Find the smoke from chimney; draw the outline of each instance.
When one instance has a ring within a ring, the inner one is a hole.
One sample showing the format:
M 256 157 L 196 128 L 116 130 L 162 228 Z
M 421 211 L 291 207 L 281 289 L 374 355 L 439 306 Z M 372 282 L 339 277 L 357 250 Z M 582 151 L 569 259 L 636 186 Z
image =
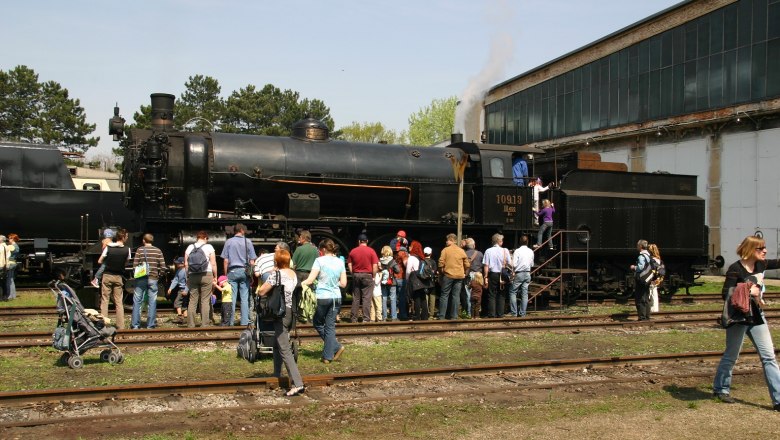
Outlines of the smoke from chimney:
M 502 29 L 509 29 L 514 19 L 514 12 L 506 0 L 498 0 L 489 5 L 488 16 L 489 24 L 498 31 L 492 38 L 488 61 L 476 77 L 471 78 L 460 98 L 458 106 L 456 107 L 454 129 L 455 133 L 465 133 L 466 121 L 470 119 L 471 114 L 483 100 L 489 88 L 504 78 L 506 67 L 511 63 L 514 53 L 514 42 L 509 32 Z

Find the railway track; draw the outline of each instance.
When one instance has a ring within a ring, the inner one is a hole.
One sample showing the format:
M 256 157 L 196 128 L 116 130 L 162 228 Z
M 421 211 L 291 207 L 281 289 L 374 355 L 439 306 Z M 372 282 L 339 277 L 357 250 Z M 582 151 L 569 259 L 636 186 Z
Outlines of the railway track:
M 345 339 L 372 337 L 421 336 L 458 332 L 515 331 L 577 331 L 591 329 L 622 328 L 651 328 L 681 325 L 714 325 L 718 312 L 711 310 L 700 311 L 664 312 L 654 314 L 655 320 L 639 322 L 631 319 L 634 314 L 621 314 L 586 316 L 542 316 L 526 318 L 504 318 L 473 320 L 439 321 L 412 321 L 360 324 L 342 323 L 338 325 L 338 338 Z M 122 346 L 146 347 L 153 346 L 173 346 L 202 343 L 237 342 L 242 326 L 226 327 L 137 329 L 118 331 L 114 342 Z M 15 332 L 0 334 L 0 351 L 51 346 L 51 332 Z M 318 340 L 319 336 L 310 325 L 298 325 L 298 337 L 303 341 Z M 768 309 L 766 318 L 772 320 L 780 318 L 780 309 Z
M 0 318 L 6 318 L 10 319 L 34 316 L 55 316 L 58 314 L 53 306 L 31 306 L 9 307 L 0 307 Z M 717 293 L 712 294 L 678 295 L 662 299 L 661 303 L 668 304 L 686 304 L 697 303 L 722 302 L 721 294 Z M 629 302 L 630 298 L 617 299 L 613 298 L 596 298 L 587 300 L 576 300 L 576 306 L 583 306 L 596 304 L 600 305 L 625 304 Z M 780 300 L 780 293 L 766 293 L 764 297 L 768 300 Z M 157 308 L 157 314 L 174 313 L 173 308 Z M 341 313 L 347 313 L 351 310 L 351 305 L 344 305 L 341 309 Z M 529 310 L 533 310 L 533 302 L 529 306 Z M 551 302 L 552 307 L 557 304 Z M 126 310 L 132 310 L 126 306 Z
M 348 372 L 333 374 L 304 376 L 304 381 L 309 388 L 356 382 L 361 383 L 427 377 L 445 377 L 482 375 L 509 371 L 587 368 L 675 362 L 713 360 L 722 357 L 722 351 L 708 351 L 702 352 L 582 358 L 459 366 L 449 366 L 433 368 L 361 372 Z M 4 407 L 40 404 L 47 402 L 80 402 L 122 399 L 134 399 L 186 394 L 251 392 L 280 386 L 280 379 L 271 377 L 213 380 L 110 386 L 68 388 L 55 388 L 35 390 L 0 392 L 0 404 Z M 756 355 L 756 350 L 741 351 L 741 356 Z

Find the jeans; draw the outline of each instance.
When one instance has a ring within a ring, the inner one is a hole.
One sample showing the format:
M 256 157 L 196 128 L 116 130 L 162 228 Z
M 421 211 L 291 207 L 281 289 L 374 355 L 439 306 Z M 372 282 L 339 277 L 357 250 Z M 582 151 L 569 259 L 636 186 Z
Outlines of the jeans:
M 531 281 L 530 272 L 526 271 L 515 273 L 509 292 L 510 312 L 512 315 L 517 316 L 524 317 L 526 314 L 528 299 L 528 287 Z M 518 288 L 521 299 L 521 306 L 519 312 L 517 308 L 517 298 Z
M 713 393 L 729 394 L 731 384 L 733 368 L 738 358 L 746 332 L 758 352 L 763 368 L 765 379 L 773 405 L 780 404 L 780 371 L 776 359 L 772 340 L 768 325 L 766 323 L 759 325 L 733 325 L 726 330 L 726 347 L 722 358 L 717 368 L 713 384 Z
M 147 328 L 152 328 L 156 327 L 156 303 L 158 292 L 158 280 L 146 277 L 136 279 L 133 301 L 133 306 L 131 328 L 136 329 L 140 328 L 141 311 L 141 307 L 144 300 L 144 295 L 148 296 L 148 311 Z
M 442 276 L 440 300 L 438 315 L 438 319 L 457 319 L 460 308 L 460 291 L 463 283 L 463 279 L 454 279 L 446 276 Z M 452 313 L 448 313 L 449 297 L 452 296 Z
M 397 320 L 398 316 L 397 315 L 396 292 L 396 285 L 382 285 L 382 295 L 383 299 L 382 308 L 382 317 L 385 322 L 388 318 L 388 308 L 387 303 L 389 298 L 390 304 L 390 315 L 392 320 Z
M 240 325 L 244 326 L 248 325 L 249 319 L 249 286 L 250 282 L 243 267 L 235 267 L 229 270 L 227 276 L 233 292 L 232 299 L 232 313 L 235 317 L 235 308 L 237 296 L 240 296 L 241 300 L 241 308 Z
M 332 361 L 335 354 L 342 346 L 336 339 L 336 316 L 339 312 L 341 301 L 340 297 L 331 299 L 317 299 L 317 304 L 313 320 L 313 326 L 322 339 L 324 343 L 322 359 Z
M 5 283 L 5 288 L 3 294 L 3 299 L 8 300 L 12 300 L 16 298 L 16 290 L 14 276 L 15 278 L 15 272 L 16 266 L 12 267 L 14 268 L 7 269 Z
M 472 271 L 464 280 L 463 288 L 465 289 L 466 293 L 467 302 L 466 307 L 469 318 L 472 314 L 471 295 L 472 289 L 470 285 L 473 279 L 476 272 Z
M 406 284 L 405 279 L 401 278 L 395 278 L 396 284 L 396 290 L 398 313 L 398 318 L 404 321 L 408 319 L 408 309 L 409 311 L 408 303 L 407 288 Z
M 541 246 L 545 237 L 549 239 L 552 233 L 552 229 L 553 223 L 551 222 L 544 222 L 540 227 L 538 232 L 537 241 L 537 246 Z M 553 248 L 552 242 L 548 244 L 551 249 Z

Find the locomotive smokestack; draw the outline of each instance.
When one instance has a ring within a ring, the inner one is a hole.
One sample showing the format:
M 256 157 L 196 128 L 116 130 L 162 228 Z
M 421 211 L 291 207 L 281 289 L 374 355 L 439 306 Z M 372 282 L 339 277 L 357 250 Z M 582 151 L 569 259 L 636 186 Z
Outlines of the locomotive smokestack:
M 173 128 L 173 112 L 175 97 L 174 95 L 162 93 L 155 93 L 150 95 L 151 97 L 151 122 L 153 130 L 158 130 L 165 131 Z
M 463 141 L 463 134 L 461 133 L 452 133 L 451 136 L 451 143 L 453 144 L 462 143 Z

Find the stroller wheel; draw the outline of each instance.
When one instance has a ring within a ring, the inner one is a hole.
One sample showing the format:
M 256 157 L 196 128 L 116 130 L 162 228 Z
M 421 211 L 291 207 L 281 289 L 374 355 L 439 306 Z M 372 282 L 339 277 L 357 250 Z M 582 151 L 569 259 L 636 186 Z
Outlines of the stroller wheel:
M 83 361 L 81 357 L 79 356 L 70 356 L 67 362 L 70 368 L 74 369 L 78 369 L 82 367 L 83 365 Z
M 68 365 L 68 363 L 70 356 L 71 356 L 69 352 L 64 352 L 61 356 L 59 362 L 63 365 Z
M 117 364 L 119 364 L 123 363 L 124 359 L 124 355 L 120 352 L 117 353 L 118 357 Z
M 106 362 L 110 361 L 109 360 L 109 357 L 111 353 L 111 351 L 110 349 L 106 349 L 106 350 L 101 351 L 100 356 L 101 361 Z
M 113 365 L 119 363 L 119 360 L 120 354 L 115 352 L 109 352 L 108 358 L 108 362 Z

